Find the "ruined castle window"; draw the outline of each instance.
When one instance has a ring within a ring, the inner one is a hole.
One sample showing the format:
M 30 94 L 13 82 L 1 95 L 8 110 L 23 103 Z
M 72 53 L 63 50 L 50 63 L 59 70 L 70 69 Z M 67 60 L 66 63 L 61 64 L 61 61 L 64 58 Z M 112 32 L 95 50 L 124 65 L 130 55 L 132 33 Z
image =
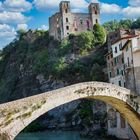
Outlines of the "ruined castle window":
M 96 19 L 96 23 L 98 23 L 98 19 Z
M 68 13 L 68 11 L 69 10 L 65 9 L 65 13 Z
M 66 22 L 68 22 L 68 18 L 66 18 Z
M 95 15 L 97 15 L 98 14 L 96 9 L 95 11 Z
M 69 26 L 66 26 L 66 29 L 69 30 Z
M 81 18 L 80 20 L 80 24 L 82 25 L 83 24 L 83 20 Z
M 87 25 L 87 30 L 89 30 L 89 21 L 88 20 L 86 21 Z

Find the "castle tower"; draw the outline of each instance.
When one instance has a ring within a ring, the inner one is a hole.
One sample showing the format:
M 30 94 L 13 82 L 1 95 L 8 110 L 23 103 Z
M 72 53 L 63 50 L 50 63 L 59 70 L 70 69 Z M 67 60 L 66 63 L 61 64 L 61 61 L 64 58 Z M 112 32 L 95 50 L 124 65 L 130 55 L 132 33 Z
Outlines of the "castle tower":
M 93 26 L 97 23 L 100 23 L 100 18 L 99 20 L 100 16 L 100 8 L 99 3 L 91 3 L 89 6 L 89 13 L 91 17 L 92 24 Z
M 60 5 L 59 6 L 61 14 L 66 14 L 70 12 L 70 1 L 61 1 Z
M 70 19 L 71 16 L 69 15 L 71 14 L 70 1 L 62 1 L 59 6 L 60 8 L 60 12 L 62 19 L 62 31 L 63 37 L 61 38 L 63 38 L 69 35 L 70 29 L 70 21 L 69 23 Z

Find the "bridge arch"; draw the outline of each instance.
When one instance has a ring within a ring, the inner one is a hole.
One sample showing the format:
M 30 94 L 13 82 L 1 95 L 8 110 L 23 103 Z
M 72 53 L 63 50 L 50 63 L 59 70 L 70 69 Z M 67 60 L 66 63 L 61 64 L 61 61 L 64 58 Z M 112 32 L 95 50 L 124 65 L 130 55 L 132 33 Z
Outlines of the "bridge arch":
M 27 126 L 36 119 L 50 110 L 66 103 L 68 103 L 72 101 L 84 98 L 101 100 L 102 101 L 109 104 L 118 110 L 121 114 L 129 123 L 135 132 L 138 138 L 140 139 L 140 97 L 133 94 L 130 90 L 116 86 L 111 84 L 99 82 L 86 82 L 84 83 L 77 84 L 70 86 L 66 87 L 52 91 L 48 92 L 22 99 L 0 105 L 0 139 L 3 140 L 12 140 Z

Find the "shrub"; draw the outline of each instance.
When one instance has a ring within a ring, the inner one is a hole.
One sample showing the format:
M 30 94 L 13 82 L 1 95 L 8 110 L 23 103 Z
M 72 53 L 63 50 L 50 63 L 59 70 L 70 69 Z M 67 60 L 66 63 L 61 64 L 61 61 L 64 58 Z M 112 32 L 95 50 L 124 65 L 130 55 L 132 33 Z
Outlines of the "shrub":
M 87 51 L 92 49 L 93 47 L 94 49 L 94 44 L 93 46 L 94 42 L 94 38 L 95 38 L 93 33 L 91 31 L 88 31 L 80 33 L 77 37 L 78 37 L 77 42 L 77 47 L 79 47 L 81 54 L 83 51 Z
M 106 41 L 106 34 L 105 30 L 101 25 L 97 24 L 94 25 L 94 29 L 95 43 L 96 47 L 97 45 L 102 46 Z

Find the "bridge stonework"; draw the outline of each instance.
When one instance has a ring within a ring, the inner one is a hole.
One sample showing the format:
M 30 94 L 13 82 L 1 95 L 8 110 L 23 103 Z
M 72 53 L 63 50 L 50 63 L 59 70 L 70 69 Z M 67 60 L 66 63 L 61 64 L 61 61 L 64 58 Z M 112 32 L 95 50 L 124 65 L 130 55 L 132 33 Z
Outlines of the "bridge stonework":
M 95 99 L 103 101 L 109 104 L 118 110 L 121 114 L 129 123 L 135 132 L 139 140 L 140 140 L 140 97 L 131 92 L 130 90 L 116 86 L 111 84 L 99 82 L 86 82 L 84 83 L 77 84 L 70 86 L 66 87 L 52 91 L 48 92 L 22 99 L 0 105 L 0 140 L 14 140 L 15 137 L 27 126 L 36 119 L 48 111 L 63 104 L 76 100 L 84 98 L 91 99 Z

